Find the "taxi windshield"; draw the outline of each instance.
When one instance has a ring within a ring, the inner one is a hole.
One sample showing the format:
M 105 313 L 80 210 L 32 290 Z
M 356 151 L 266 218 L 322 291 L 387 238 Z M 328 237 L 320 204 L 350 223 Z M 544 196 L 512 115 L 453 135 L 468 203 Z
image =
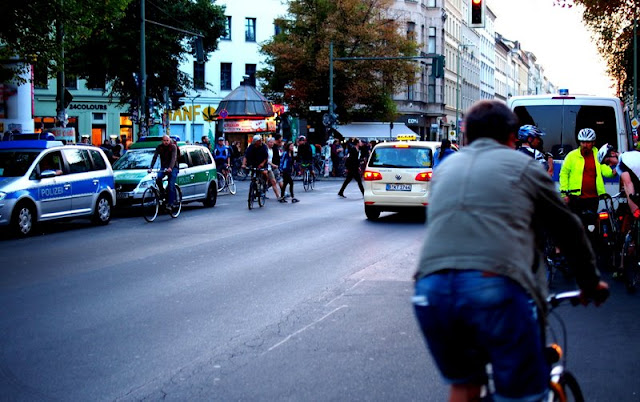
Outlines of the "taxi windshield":
M 41 151 L 39 150 L 0 150 L 0 177 L 23 177 Z
M 151 163 L 155 149 L 144 149 L 142 150 L 129 150 L 120 158 L 114 163 L 113 168 L 115 170 L 125 170 L 144 169 L 148 169 Z M 156 162 L 158 165 L 159 157 Z
M 403 148 L 387 147 L 379 147 L 374 150 L 369 162 L 369 167 L 410 168 L 428 168 L 432 167 L 432 153 L 430 148 L 412 147 Z

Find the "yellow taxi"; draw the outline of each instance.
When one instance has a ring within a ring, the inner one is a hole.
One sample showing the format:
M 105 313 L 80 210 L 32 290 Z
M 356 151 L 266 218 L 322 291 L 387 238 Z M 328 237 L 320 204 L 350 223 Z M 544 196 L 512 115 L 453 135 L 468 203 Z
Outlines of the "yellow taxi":
M 423 216 L 427 205 L 435 151 L 440 146 L 440 142 L 432 141 L 411 141 L 411 136 L 407 136 L 406 140 L 387 142 L 377 144 L 370 154 L 364 173 L 364 207 L 367 218 L 371 220 L 378 219 L 382 211 L 391 211 L 396 212 L 408 210 L 414 210 Z

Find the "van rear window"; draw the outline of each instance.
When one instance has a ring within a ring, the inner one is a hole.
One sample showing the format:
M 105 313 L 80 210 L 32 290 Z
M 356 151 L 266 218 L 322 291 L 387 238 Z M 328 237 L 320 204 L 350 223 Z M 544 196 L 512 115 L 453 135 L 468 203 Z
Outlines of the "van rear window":
M 518 118 L 520 126 L 528 124 L 535 125 L 545 133 L 543 140 L 543 148 L 545 152 L 550 152 L 556 160 L 563 159 L 567 153 L 578 147 L 577 134 L 583 128 L 593 128 L 596 133 L 596 148 L 606 143 L 617 146 L 617 135 L 615 110 L 608 106 L 566 105 L 552 105 L 532 106 L 518 106 L 513 109 Z

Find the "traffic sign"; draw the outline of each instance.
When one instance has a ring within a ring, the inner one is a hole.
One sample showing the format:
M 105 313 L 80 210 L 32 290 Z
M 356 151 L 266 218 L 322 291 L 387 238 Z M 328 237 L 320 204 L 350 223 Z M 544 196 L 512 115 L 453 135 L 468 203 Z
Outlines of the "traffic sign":
M 640 124 L 640 122 L 637 118 L 633 118 L 631 121 L 631 124 L 634 129 L 637 129 Z
M 228 113 L 226 109 L 222 109 L 224 110 L 221 110 L 219 114 L 220 118 L 225 119 L 228 117 Z
M 326 106 L 309 106 L 309 110 L 312 111 L 327 111 L 329 110 L 329 106 L 328 105 Z

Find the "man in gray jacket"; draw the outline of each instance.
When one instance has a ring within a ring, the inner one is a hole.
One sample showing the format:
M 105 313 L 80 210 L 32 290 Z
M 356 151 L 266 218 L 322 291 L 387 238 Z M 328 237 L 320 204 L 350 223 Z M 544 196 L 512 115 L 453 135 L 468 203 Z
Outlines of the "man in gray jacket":
M 580 222 L 562 202 L 551 179 L 535 160 L 514 150 L 518 125 L 517 118 L 502 101 L 479 101 L 469 110 L 465 123 L 468 145 L 442 162 L 433 176 L 428 210 L 426 234 L 416 277 L 416 293 L 413 300 L 416 314 L 428 346 L 444 378 L 451 386 L 451 401 L 473 400 L 479 396 L 481 386 L 486 380 L 486 363 L 492 363 L 496 396 L 516 400 L 541 400 L 548 388 L 549 368 L 543 355 L 542 333 L 537 311 L 545 311 L 546 286 L 545 273 L 539 249 L 541 228 L 551 236 L 575 268 L 576 278 L 584 297 L 596 298 L 596 303 L 602 302 L 607 284 L 601 281 L 595 263 L 594 255 Z

